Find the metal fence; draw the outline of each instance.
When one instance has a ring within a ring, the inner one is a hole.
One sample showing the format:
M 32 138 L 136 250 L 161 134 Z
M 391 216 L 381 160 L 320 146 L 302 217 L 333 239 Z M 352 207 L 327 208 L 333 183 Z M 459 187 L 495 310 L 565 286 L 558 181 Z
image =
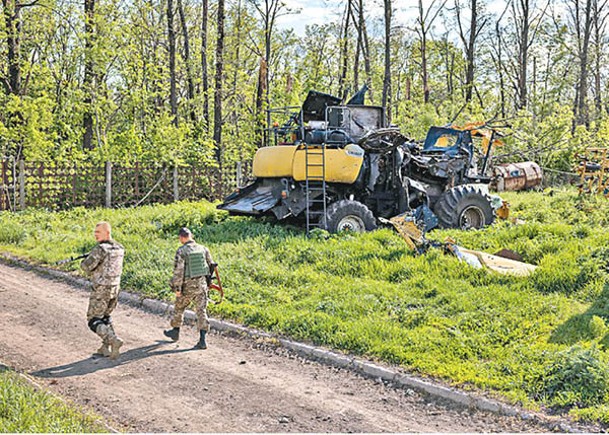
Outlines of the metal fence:
M 34 207 L 53 209 L 65 209 L 77 206 L 96 207 L 125 207 L 151 203 L 167 203 L 180 200 L 220 199 L 236 188 L 245 184 L 250 176 L 251 162 L 240 162 L 220 172 L 217 168 L 198 166 L 176 166 L 164 164 L 148 164 L 121 165 L 108 162 L 104 164 L 59 164 L 51 162 L 30 162 L 1 159 L 0 164 L 0 210 L 16 210 Z

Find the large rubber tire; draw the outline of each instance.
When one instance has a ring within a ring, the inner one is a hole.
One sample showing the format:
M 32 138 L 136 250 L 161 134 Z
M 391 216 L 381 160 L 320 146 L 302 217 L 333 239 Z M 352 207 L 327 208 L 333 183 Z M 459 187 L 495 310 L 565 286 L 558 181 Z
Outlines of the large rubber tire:
M 495 217 L 489 196 L 479 189 L 471 186 L 457 186 L 442 194 L 434 206 L 434 211 L 438 218 L 440 227 L 445 228 L 473 229 L 478 229 L 493 223 Z
M 360 232 L 371 231 L 377 228 L 376 220 L 372 212 L 363 204 L 357 201 L 347 200 L 339 200 L 329 205 L 326 211 L 326 220 L 327 230 L 332 233 L 336 233 L 342 231 L 347 231 Z

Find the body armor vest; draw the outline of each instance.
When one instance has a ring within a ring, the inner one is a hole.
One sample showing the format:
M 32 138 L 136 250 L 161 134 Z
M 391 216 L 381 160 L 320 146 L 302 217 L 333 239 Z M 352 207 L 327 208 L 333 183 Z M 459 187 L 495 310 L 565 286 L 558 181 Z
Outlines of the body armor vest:
M 204 276 L 210 274 L 210 270 L 206 260 L 206 249 L 202 246 L 192 243 L 189 244 L 184 246 L 184 259 L 185 263 L 184 272 L 184 278 L 195 278 Z

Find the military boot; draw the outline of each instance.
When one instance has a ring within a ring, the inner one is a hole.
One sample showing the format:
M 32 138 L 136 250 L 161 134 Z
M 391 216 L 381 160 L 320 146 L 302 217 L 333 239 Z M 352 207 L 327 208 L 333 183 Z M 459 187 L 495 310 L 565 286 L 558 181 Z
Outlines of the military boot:
M 198 343 L 194 346 L 197 349 L 207 349 L 206 338 L 206 331 L 204 330 L 200 330 L 200 339 Z
M 95 354 L 97 355 L 101 355 L 102 356 L 107 357 L 111 355 L 111 351 L 109 345 L 109 344 L 104 341 L 101 346 L 96 352 Z
M 120 348 L 123 344 L 123 340 L 116 336 L 115 336 L 111 339 L 111 344 L 110 346 L 111 350 L 109 355 L 111 360 L 113 360 L 117 359 L 120 354 Z
M 165 336 L 171 338 L 174 342 L 177 341 L 178 341 L 179 337 L 180 330 L 179 326 L 178 328 L 175 327 L 170 330 L 165 330 L 164 333 Z

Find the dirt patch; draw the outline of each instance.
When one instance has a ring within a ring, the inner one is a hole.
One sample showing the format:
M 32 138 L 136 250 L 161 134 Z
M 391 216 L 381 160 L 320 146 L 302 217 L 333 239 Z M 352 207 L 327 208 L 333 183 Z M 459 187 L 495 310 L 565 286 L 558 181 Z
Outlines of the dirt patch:
M 113 317 L 116 331 L 125 341 L 121 357 L 115 362 L 91 355 L 98 347 L 98 338 L 87 328 L 85 317 L 88 294 L 81 289 L 22 269 L 0 264 L 0 354 L 4 363 L 27 372 L 48 388 L 107 417 L 122 430 L 141 432 L 503 432 L 547 432 L 550 428 L 535 417 L 527 420 L 472 410 L 430 399 L 411 390 L 395 389 L 345 370 L 329 367 L 300 358 L 289 352 L 263 342 L 214 333 L 209 336 L 209 350 L 201 351 L 191 349 L 198 337 L 193 328 L 185 328 L 178 344 L 165 341 L 161 331 L 169 325 L 166 319 L 122 305 L 117 308 Z

